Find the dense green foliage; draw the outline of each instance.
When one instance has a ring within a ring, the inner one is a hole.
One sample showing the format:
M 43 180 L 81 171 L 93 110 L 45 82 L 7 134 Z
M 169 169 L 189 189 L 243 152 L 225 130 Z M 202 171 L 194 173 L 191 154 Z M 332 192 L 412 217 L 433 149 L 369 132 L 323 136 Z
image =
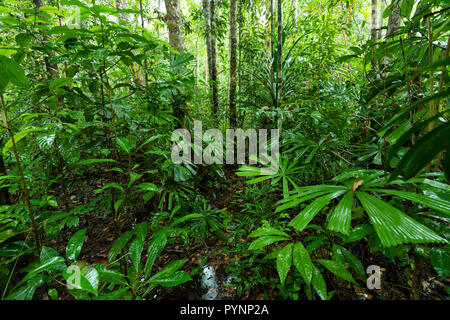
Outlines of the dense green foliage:
M 167 35 L 168 16 L 159 1 L 94 1 L 82 0 L 0 1 L 0 91 L 2 112 L 0 174 L 0 292 L 2 299 L 151 299 L 161 287 L 185 286 L 201 277 L 201 269 L 214 255 L 206 255 L 194 263 L 195 247 L 213 247 L 226 255 L 226 273 L 232 277 L 237 299 L 254 298 L 249 291 L 262 292 L 265 299 L 343 299 L 366 287 L 367 267 L 375 263 L 400 270 L 403 294 L 415 299 L 423 296 L 421 275 L 426 271 L 444 282 L 450 275 L 450 141 L 448 73 L 450 24 L 448 2 L 436 0 L 396 0 L 380 6 L 378 37 L 370 39 L 370 3 L 366 1 L 303 0 L 282 2 L 283 22 L 278 24 L 276 2 L 237 0 L 237 128 L 280 128 L 280 166 L 275 175 L 260 175 L 263 164 L 245 165 L 207 164 L 175 164 L 171 159 L 172 131 L 178 127 L 192 129 L 194 119 L 203 121 L 203 128 L 230 128 L 230 0 L 216 1 L 213 30 L 207 31 L 201 1 L 181 1 L 181 26 L 185 50 L 178 52 Z M 211 84 L 207 45 L 211 31 L 217 44 L 217 79 Z M 83 254 L 88 244 L 96 251 L 103 246 L 107 252 L 104 260 Z M 98 239 L 103 232 L 110 238 L 108 242 Z M 448 284 L 441 295 L 450 294 Z M 377 291 L 377 298 L 390 298 Z M 118 11 L 117 3 L 128 4 Z

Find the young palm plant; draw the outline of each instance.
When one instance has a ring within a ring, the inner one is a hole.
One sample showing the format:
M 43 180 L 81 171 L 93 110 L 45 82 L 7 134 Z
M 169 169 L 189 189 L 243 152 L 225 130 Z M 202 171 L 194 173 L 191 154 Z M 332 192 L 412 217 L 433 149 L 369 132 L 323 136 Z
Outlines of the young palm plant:
M 352 216 L 352 209 L 360 202 L 383 245 L 387 247 L 408 243 L 446 243 L 447 241 L 424 225 L 418 222 L 382 199 L 382 197 L 391 196 L 407 200 L 448 215 L 450 211 L 450 202 L 440 198 L 427 196 L 422 194 L 394 189 L 392 186 L 402 186 L 406 187 L 408 183 L 417 182 L 434 185 L 446 191 L 450 190 L 449 185 L 426 179 L 422 179 L 411 181 L 395 180 L 388 183 L 384 171 L 372 170 L 352 170 L 344 173 L 332 179 L 341 184 L 333 185 L 322 185 L 299 187 L 288 197 L 279 201 L 276 212 L 280 212 L 297 206 L 311 199 L 315 199 L 289 222 L 298 231 L 304 230 L 315 216 L 334 199 L 340 198 L 339 202 L 329 215 L 327 229 L 347 235 L 350 231 Z

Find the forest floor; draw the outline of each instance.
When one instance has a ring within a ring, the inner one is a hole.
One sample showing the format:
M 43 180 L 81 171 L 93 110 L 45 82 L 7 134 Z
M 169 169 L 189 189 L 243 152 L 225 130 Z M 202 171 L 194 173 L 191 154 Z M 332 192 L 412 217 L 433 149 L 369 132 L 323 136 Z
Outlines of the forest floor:
M 156 300 L 201 300 L 207 290 L 201 287 L 201 269 L 206 259 L 206 265 L 214 267 L 219 285 L 219 291 L 216 299 L 235 299 L 248 300 L 281 299 L 278 288 L 272 287 L 269 281 L 267 285 L 257 284 L 244 291 L 239 295 L 233 285 L 223 285 L 230 279 L 226 269 L 226 264 L 233 260 L 246 259 L 237 250 L 233 250 L 238 242 L 244 242 L 245 238 L 235 239 L 232 230 L 224 229 L 225 239 L 220 239 L 211 234 L 208 238 L 196 243 L 191 242 L 187 248 L 178 242 L 174 243 L 168 242 L 162 253 L 155 262 L 153 270 L 159 270 L 171 261 L 178 259 L 189 259 L 183 268 L 190 273 L 195 270 L 194 280 L 175 287 L 158 287 L 146 298 Z M 371 291 L 360 284 L 365 284 L 366 279 L 359 279 L 360 287 L 345 283 L 329 273 L 325 275 L 328 290 L 334 290 L 333 299 L 346 300 L 364 300 L 379 299 L 408 300 L 410 289 L 409 281 L 399 261 L 391 261 L 379 252 L 370 253 L 367 245 L 363 242 L 359 242 L 349 249 L 359 257 L 364 266 L 375 265 L 382 266 L 382 275 L 383 281 L 382 290 Z M 80 216 L 80 223 L 78 228 L 87 228 L 86 238 L 79 258 L 80 262 L 88 264 L 108 264 L 108 253 L 116 237 L 116 229 L 112 216 L 99 212 L 90 212 Z M 245 180 L 235 175 L 231 172 L 227 172 L 228 182 L 219 186 L 215 193 L 221 195 L 220 199 L 208 199 L 212 207 L 220 209 L 231 210 L 235 220 L 241 219 L 244 214 L 232 203 L 233 193 L 242 192 L 245 187 Z M 450 283 L 448 279 L 442 282 L 432 267 L 427 264 L 422 272 L 421 299 L 448 299 L 445 289 L 450 287 Z M 105 184 L 108 179 L 90 176 L 84 176 L 82 182 L 83 186 L 68 195 L 73 199 L 78 199 L 78 203 L 72 200 L 70 204 L 74 206 L 86 203 L 95 198 L 94 190 Z M 61 255 L 65 255 L 65 248 L 68 240 L 76 230 L 64 228 L 57 238 L 43 244 L 56 249 Z M 74 299 L 63 287 L 63 283 L 56 283 L 52 286 L 38 288 L 34 299 L 48 299 L 46 292 L 49 288 L 55 287 L 60 294 L 60 299 Z M 124 230 L 130 230 L 137 219 L 132 216 L 124 223 Z M 268 268 L 264 269 L 267 273 L 267 277 L 278 278 L 275 268 Z M 138 220 L 145 220 L 149 217 L 140 216 Z M 65 203 L 61 197 L 57 203 Z M 246 270 L 249 279 L 251 270 Z M 231 237 L 233 241 L 223 241 Z M 307 297 L 300 295 L 301 300 Z M 61 211 L 65 208 L 55 208 Z M 244 272 L 240 277 L 246 277 Z M 142 259 L 146 260 L 146 253 Z

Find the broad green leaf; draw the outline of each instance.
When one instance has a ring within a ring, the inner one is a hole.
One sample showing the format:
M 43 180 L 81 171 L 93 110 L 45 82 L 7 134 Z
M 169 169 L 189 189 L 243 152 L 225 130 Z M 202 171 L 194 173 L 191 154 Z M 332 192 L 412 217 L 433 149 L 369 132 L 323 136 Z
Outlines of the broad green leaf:
M 117 290 L 115 290 L 109 293 L 100 295 L 96 297 L 93 298 L 96 300 L 119 300 L 126 299 L 125 297 L 129 294 L 131 299 L 131 295 L 129 292 L 129 288 L 128 287 L 124 287 Z
M 318 259 L 319 260 L 315 260 L 320 263 L 330 271 L 339 277 L 343 279 L 353 283 L 356 284 L 356 282 L 350 272 L 342 265 L 337 262 L 332 260 Z
M 440 248 L 434 248 L 431 250 L 430 257 L 432 265 L 438 274 L 442 279 L 444 279 L 450 276 L 450 256 L 449 247 L 447 244 L 447 246 Z
M 340 246 L 335 243 L 333 243 L 332 249 L 333 247 L 332 256 L 332 260 L 342 265 L 345 265 L 346 260 L 344 255 L 342 251 L 342 247 Z
M 344 196 L 340 201 L 336 207 L 331 213 L 329 222 L 327 226 L 328 229 L 334 231 L 342 233 L 346 235 L 350 232 L 351 217 L 351 213 L 353 202 L 353 192 L 347 192 Z
M 407 116 L 411 110 L 416 110 L 419 106 L 424 105 L 430 101 L 436 100 L 444 97 L 444 98 L 450 95 L 450 89 L 445 89 L 431 96 L 428 96 L 422 99 L 415 102 L 402 110 L 398 113 L 381 128 L 377 133 L 378 136 L 381 137 L 394 125 L 400 120 Z
M 291 201 L 282 204 L 283 205 L 278 206 L 275 212 L 280 212 L 289 209 L 309 200 L 329 193 L 329 191 L 323 190 L 323 191 L 311 193 L 308 194 L 299 198 L 296 196 L 285 198 L 277 203 L 277 204 L 281 204 L 284 199 L 285 200 L 289 200 Z
M 13 242 L 10 242 L 0 248 L 0 257 L 18 257 L 23 254 L 32 251 L 35 247 L 33 243 L 28 241 L 17 241 Z
M 312 281 L 312 285 L 314 289 L 319 296 L 322 300 L 326 300 L 328 299 L 327 292 L 326 284 L 324 279 L 318 268 L 314 265 L 312 265 L 313 266 Z
M 250 244 L 249 249 L 250 250 L 255 250 L 259 249 L 276 242 L 280 241 L 284 241 L 289 239 L 289 238 L 282 236 L 264 236 L 255 240 Z
M 363 224 L 361 225 L 356 227 L 351 230 L 349 234 L 345 237 L 343 243 L 348 243 L 353 242 L 359 240 L 375 231 L 374 230 L 374 229 L 371 225 L 367 224 Z
M 85 228 L 76 232 L 71 238 L 68 242 L 66 249 L 66 256 L 68 260 L 72 260 L 73 261 L 77 259 L 81 251 L 83 245 L 86 232 L 86 228 Z
M 45 270 L 53 270 L 57 269 L 60 270 L 66 266 L 65 264 L 65 260 L 60 256 L 55 256 L 51 258 L 46 260 L 45 261 L 40 263 L 32 269 L 29 272 L 20 282 L 21 283 L 27 281 L 33 277 L 37 274 Z
M 446 243 L 447 241 L 439 236 L 431 230 L 423 225 L 417 222 L 397 209 L 385 202 L 365 192 L 358 191 L 355 193 L 369 216 L 370 220 L 376 231 L 384 247 L 388 247 L 400 244 L 409 243 L 416 243 L 437 242 Z
M 131 149 L 130 142 L 127 138 L 123 137 L 118 137 L 116 140 L 117 143 L 123 151 L 124 151 L 128 154 L 132 153 L 131 152 Z
M 412 128 L 410 124 L 411 120 L 409 119 L 405 119 L 405 124 L 409 125 L 410 128 L 399 137 L 396 139 L 394 144 L 390 145 L 387 150 L 388 154 L 387 158 L 385 162 L 385 169 L 387 169 L 393 158 L 405 144 L 407 141 L 411 140 L 413 134 L 419 132 L 429 125 L 429 122 L 436 121 L 439 116 L 440 115 L 436 115 L 425 120 L 415 123 Z M 418 113 L 415 114 L 418 115 Z
M 36 275 L 36 276 L 30 279 L 25 286 L 20 288 L 16 290 L 8 296 L 7 295 L 6 300 L 32 300 L 32 299 L 37 288 L 46 282 L 46 280 L 45 282 L 46 277 L 42 275 Z
M 73 82 L 73 79 L 71 78 L 58 78 L 58 79 L 51 81 L 49 85 L 49 89 L 52 90 L 60 87 L 65 86 L 68 84 Z
M 104 283 L 110 283 L 115 284 L 124 285 L 126 286 L 128 284 L 124 276 L 119 272 L 112 270 L 108 269 L 106 266 L 98 264 L 96 267 L 99 277 L 99 281 L 101 281 Z
M 54 249 L 49 247 L 43 246 L 41 251 L 40 254 L 40 259 L 41 263 L 42 263 L 54 257 L 58 257 L 60 256 L 58 252 Z M 48 268 L 47 271 L 49 270 Z
M 13 229 L 14 228 L 10 228 L 0 232 L 0 243 L 1 243 L 7 240 L 12 237 L 17 236 L 15 235 L 21 234 L 27 232 L 31 230 L 30 228 L 24 229 L 19 228 Z
M 346 248 L 339 246 L 346 259 L 350 266 L 356 273 L 361 279 L 365 279 L 366 275 L 364 267 L 359 259 L 348 250 Z
M 160 285 L 166 287 L 172 287 L 186 282 L 192 280 L 188 273 L 185 271 L 176 271 L 176 272 L 159 276 L 160 277 L 150 279 L 150 283 L 154 285 Z
M 27 285 L 25 286 L 20 288 L 15 291 L 8 296 L 7 295 L 6 300 L 32 300 L 32 299 L 37 288 L 36 286 L 31 285 Z
M 290 236 L 286 233 L 282 231 L 272 227 L 263 227 L 254 231 L 248 236 L 249 238 L 254 237 L 266 236 L 271 235 L 276 235 L 288 237 Z
M 132 261 L 135 268 L 136 272 L 139 272 L 141 263 L 141 257 L 144 245 L 142 238 L 137 236 L 134 241 L 130 244 L 129 253 L 129 255 Z
M 117 183 L 111 182 L 106 184 L 101 188 L 97 189 L 93 192 L 97 193 L 95 194 L 103 192 L 105 190 L 112 188 L 117 189 L 123 192 L 125 192 L 124 188 L 120 185 Z
M 99 276 L 98 271 L 94 268 L 89 268 L 82 276 L 87 279 L 89 283 L 93 289 L 94 290 L 90 292 L 96 295 L 98 294 Z M 83 279 L 82 282 L 83 284 Z
M 159 272 L 152 276 L 149 280 L 150 283 L 155 282 L 153 283 L 158 283 L 158 281 L 162 280 L 167 279 L 168 276 L 172 274 L 183 266 L 187 261 L 188 260 L 176 260 L 163 267 Z
M 136 236 L 140 238 L 142 242 L 144 242 L 147 234 L 148 227 L 148 223 L 149 222 L 145 221 L 135 225 L 134 230 L 136 234 Z
M 406 180 L 414 176 L 432 160 L 440 151 L 444 150 L 450 146 L 450 123 L 445 123 L 428 133 L 417 141 L 400 161 L 390 178 L 391 181 L 403 171 L 403 178 Z
M 21 87 L 27 87 L 29 86 L 29 82 L 22 68 L 17 62 L 2 55 L 0 55 L 0 69 L 1 69 L 8 74 L 9 80 L 14 84 Z
M 130 178 L 129 180 L 128 187 L 129 187 L 137 180 L 141 177 L 142 177 L 142 174 L 139 174 L 134 172 L 130 172 L 129 174 Z
M 450 215 L 450 202 L 440 199 L 433 198 L 428 196 L 409 192 L 393 190 L 385 189 L 374 189 L 374 191 L 397 196 L 425 206 L 436 210 L 437 211 Z
M 98 295 L 99 275 L 98 271 L 94 268 L 86 268 L 88 267 L 81 268 L 76 265 L 71 265 L 81 269 L 79 274 L 75 276 L 79 276 L 79 281 L 72 281 L 71 277 L 76 275 L 72 273 L 68 273 L 66 269 L 62 274 L 68 285 L 69 285 L 68 290 L 72 295 L 78 299 L 90 299 L 86 292 L 90 293 L 95 296 Z
M 403 17 L 408 18 L 409 18 L 410 15 L 415 1 L 413 0 L 402 0 L 401 3 L 400 8 L 400 12 Z
M 315 216 L 318 213 L 333 199 L 346 192 L 342 190 L 343 191 L 338 191 L 321 197 L 315 200 L 304 209 L 295 217 L 290 221 L 289 225 L 293 226 L 298 232 L 304 230 L 309 223 Z
M 131 238 L 135 232 L 131 231 L 126 231 L 128 232 L 123 233 L 114 243 L 109 252 L 108 257 L 108 262 L 110 263 L 116 258 L 118 254 L 120 254 L 122 250 Z
M 142 183 L 135 186 L 135 188 L 139 190 L 140 191 L 145 191 L 150 192 L 148 191 L 157 192 L 159 191 L 159 189 L 156 185 L 152 183 L 149 183 L 145 182 L 147 183 Z
M 26 137 L 29 133 L 42 131 L 45 129 L 39 128 L 27 128 L 29 129 L 25 129 L 19 132 L 14 135 L 14 140 L 17 145 L 18 140 L 19 141 Z M 5 149 L 11 149 L 12 147 L 12 139 L 9 139 L 5 145 L 4 146 L 4 151 L 5 153 Z
M 306 250 L 301 242 L 296 242 L 293 248 L 293 263 L 296 268 L 299 272 L 307 285 L 310 285 L 312 279 L 313 271 L 313 267 L 308 251 Z
M 292 249 L 293 245 L 292 242 L 281 249 L 278 253 L 276 263 L 277 269 L 280 279 L 282 285 L 284 285 L 285 280 L 292 263 Z
M 193 214 L 189 214 L 175 220 L 170 226 L 173 227 L 182 223 L 186 221 L 195 219 L 204 218 L 204 215 L 199 213 L 191 213 Z
M 145 279 L 146 279 L 150 276 L 153 265 L 156 259 L 160 253 L 161 253 L 165 246 L 167 242 L 167 234 L 164 232 L 158 232 L 148 246 L 147 259 L 145 266 Z

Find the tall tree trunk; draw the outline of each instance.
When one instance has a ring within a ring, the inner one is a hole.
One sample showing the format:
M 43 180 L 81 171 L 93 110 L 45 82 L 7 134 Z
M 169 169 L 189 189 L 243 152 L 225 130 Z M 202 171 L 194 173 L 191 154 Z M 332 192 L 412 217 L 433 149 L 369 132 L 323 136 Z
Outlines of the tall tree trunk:
M 371 5 L 371 41 L 375 43 L 377 39 L 377 34 L 378 34 L 377 30 L 378 14 L 378 0 L 372 0 Z M 377 64 L 376 60 L 377 59 L 373 58 L 371 60 L 372 70 L 376 70 Z
M 138 87 L 145 87 L 147 82 L 143 74 L 141 69 L 137 63 L 133 62 L 130 67 L 134 83 Z M 127 0 L 115 0 L 116 9 L 120 10 L 129 9 Z M 124 12 L 119 13 L 120 20 L 126 21 L 125 25 L 128 26 L 130 25 L 130 19 L 128 14 Z M 142 0 L 140 2 L 141 7 L 140 8 L 142 20 L 142 28 L 144 27 L 144 23 L 142 15 Z M 136 51 L 131 49 L 132 54 L 136 56 Z M 146 70 L 146 61 L 145 59 L 144 70 Z
M 128 5 L 127 0 L 115 0 L 116 9 L 119 10 L 128 9 Z M 128 14 L 124 12 L 121 12 L 119 15 L 120 19 L 128 22 L 129 20 Z
M 212 111 L 213 115 L 217 114 L 218 108 L 218 88 L 217 77 L 218 73 L 217 69 L 216 40 L 216 30 L 215 7 L 215 0 L 210 0 L 210 10 L 211 42 L 211 61 L 212 83 L 213 109 Z
M 181 54 L 184 52 L 183 45 L 183 34 L 181 14 L 179 0 L 165 0 L 166 14 L 167 12 L 166 20 L 169 32 L 169 42 L 172 48 L 176 50 Z
M 230 85 L 229 92 L 230 124 L 232 127 L 236 127 L 236 105 L 235 101 L 236 85 L 237 55 L 237 49 L 236 51 L 237 43 L 236 20 L 237 4 L 237 0 L 230 0 Z
M 239 27 L 238 40 L 238 97 L 241 97 L 241 61 L 242 61 L 241 57 L 242 49 L 241 44 L 242 26 L 243 20 L 242 9 L 242 5 L 241 0 L 237 0 L 239 1 L 238 6 L 238 23 Z M 241 124 L 245 120 L 244 117 L 241 120 Z
M 389 16 L 387 29 L 386 36 L 389 36 L 393 34 L 398 31 L 401 21 L 400 8 L 400 4 L 398 1 L 397 3 L 393 8 L 391 15 Z
M 282 4 L 282 0 L 277 0 L 277 18 L 278 22 L 277 47 L 277 83 L 276 87 L 277 89 L 276 91 L 277 107 L 281 107 L 281 101 L 282 79 L 282 52 L 283 42 L 282 35 L 283 23 Z
M 179 0 L 165 0 L 166 14 L 166 22 L 168 27 L 169 33 L 169 42 L 172 48 L 178 51 L 180 55 L 184 53 L 183 42 L 183 33 L 181 12 Z M 188 113 L 180 93 L 173 96 L 173 113 L 175 117 L 179 120 L 181 125 L 183 125 L 183 120 L 186 114 L 188 115 Z
M 210 0 L 202 0 L 203 12 L 205 24 L 205 28 L 207 53 L 207 61 L 208 79 L 210 92 L 209 93 L 212 105 L 213 105 L 213 86 L 212 59 L 211 36 L 211 11 Z
M 383 14 L 385 10 L 386 4 L 386 0 L 380 0 L 381 8 L 380 6 L 378 25 L 378 34 L 377 39 L 381 39 L 383 38 L 383 34 L 382 34 L 384 22 Z
M 274 57 L 274 0 L 270 0 L 270 17 L 271 21 L 270 44 L 271 56 L 273 60 Z
M 50 51 L 48 55 L 44 57 L 45 66 L 48 73 L 55 78 L 59 78 L 58 68 L 57 64 L 53 64 L 49 61 L 52 56 L 54 56 L 54 52 Z M 36 14 L 44 3 L 40 0 L 33 0 L 34 8 L 36 12 Z M 47 43 L 48 37 L 44 33 L 43 37 L 43 41 Z M 43 23 L 38 23 L 41 24 Z

